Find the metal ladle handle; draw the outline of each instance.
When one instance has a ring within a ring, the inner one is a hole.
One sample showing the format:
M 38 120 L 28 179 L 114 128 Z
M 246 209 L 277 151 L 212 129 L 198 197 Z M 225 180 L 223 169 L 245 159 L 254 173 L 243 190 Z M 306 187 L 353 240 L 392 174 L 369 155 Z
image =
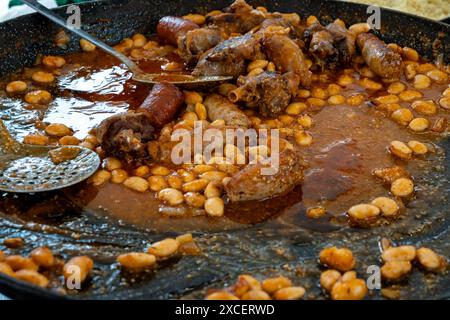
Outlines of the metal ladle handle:
M 129 70 L 135 74 L 139 74 L 143 73 L 141 69 L 131 60 L 127 57 L 121 53 L 115 50 L 111 47 L 81 29 L 74 28 L 73 26 L 67 24 L 62 18 L 57 15 L 52 11 L 46 7 L 42 5 L 35 0 L 20 0 L 25 4 L 39 13 L 65 29 L 87 40 L 101 49 L 107 53 L 115 57 L 126 65 L 129 69 Z

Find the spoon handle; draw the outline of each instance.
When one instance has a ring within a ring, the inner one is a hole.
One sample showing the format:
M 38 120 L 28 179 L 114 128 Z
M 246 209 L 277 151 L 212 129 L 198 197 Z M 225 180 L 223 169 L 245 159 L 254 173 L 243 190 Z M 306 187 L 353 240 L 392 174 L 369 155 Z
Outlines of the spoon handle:
M 101 49 L 107 53 L 115 57 L 123 63 L 135 74 L 142 73 L 141 69 L 131 60 L 127 57 L 106 44 L 81 29 L 74 28 L 72 25 L 68 25 L 62 18 L 57 15 L 52 11 L 35 0 L 20 0 L 25 4 L 55 23 L 67 30 L 87 40 Z

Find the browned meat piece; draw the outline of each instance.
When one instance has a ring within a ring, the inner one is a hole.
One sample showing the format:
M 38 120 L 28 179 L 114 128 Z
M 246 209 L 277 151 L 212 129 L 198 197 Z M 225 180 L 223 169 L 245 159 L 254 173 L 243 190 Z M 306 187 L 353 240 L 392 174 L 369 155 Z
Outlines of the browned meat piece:
M 326 28 L 317 22 L 306 29 L 304 33 L 304 37 L 309 46 L 309 52 L 314 57 L 317 64 L 323 68 L 327 68 L 334 69 L 340 65 L 344 65 L 350 62 L 356 50 L 355 47 L 355 37 L 353 33 L 349 32 L 346 28 L 335 22 L 330 24 Z
M 225 190 L 229 198 L 233 202 L 240 201 L 261 200 L 283 195 L 293 190 L 296 186 L 300 184 L 303 178 L 303 171 L 305 164 L 300 158 L 293 146 L 286 141 L 280 139 L 279 167 L 277 172 L 272 175 L 261 175 L 261 169 L 270 167 L 270 165 L 261 163 L 249 164 L 241 170 L 232 176 L 230 181 L 225 186 Z
M 300 24 L 300 17 L 296 14 L 268 13 L 270 14 L 266 14 L 266 19 L 262 22 L 260 26 L 260 31 L 272 26 L 277 26 L 290 29 L 289 35 L 293 40 L 297 41 L 302 38 L 305 28 L 304 26 Z
M 128 162 L 138 162 L 147 158 L 148 158 L 147 147 L 147 143 L 154 138 L 154 129 L 145 113 L 135 113 L 127 112 L 110 117 L 101 122 L 97 129 L 97 138 L 102 148 L 107 155 L 115 156 Z
M 204 100 L 204 104 L 207 110 L 208 116 L 211 121 L 214 121 L 222 118 L 227 126 L 236 127 L 250 127 L 251 123 L 250 121 L 243 111 L 239 109 L 236 105 L 232 103 L 226 98 L 220 95 L 216 94 L 211 94 Z
M 199 28 L 199 26 L 193 22 L 189 20 L 177 17 L 171 16 L 166 16 L 159 20 L 157 27 L 157 34 L 160 40 L 164 41 L 172 45 L 178 45 L 178 38 L 185 35 L 188 31 L 193 30 Z
M 190 21 L 185 19 L 171 16 L 165 17 L 160 20 L 157 27 L 157 33 L 160 38 L 173 45 L 177 45 L 179 54 L 184 60 L 191 64 L 197 61 L 200 56 L 208 50 L 219 44 L 223 40 L 228 38 L 233 33 L 246 33 L 260 24 L 264 19 L 264 13 L 254 9 L 243 0 L 238 0 L 229 7 L 225 9 L 226 13 L 220 15 L 208 17 L 207 22 L 207 26 L 202 28 Z
M 338 58 L 340 64 L 346 64 L 351 62 L 352 58 L 355 54 L 356 50 L 356 39 L 355 35 L 344 27 L 337 23 L 333 22 L 326 26 L 327 30 L 333 34 L 334 38 L 334 45 L 337 50 L 339 54 L 339 60 Z
M 334 40 L 333 36 L 329 31 L 325 30 L 321 30 L 313 33 L 310 41 L 309 51 L 314 58 L 316 63 L 324 69 L 327 65 L 333 68 L 337 67 L 338 57 L 338 52 L 334 45 Z
M 400 55 L 392 49 L 388 47 L 385 43 L 376 36 L 368 33 L 363 33 L 358 35 L 357 42 L 359 48 L 366 63 L 373 72 L 384 78 L 395 79 L 400 77 L 402 70 L 402 59 Z
M 264 19 L 264 15 L 262 12 L 255 10 L 243 0 L 238 0 L 229 7 L 225 9 L 226 13 L 215 16 L 211 16 L 207 18 L 207 26 L 203 28 L 191 30 L 178 38 L 178 48 L 180 56 L 186 61 L 190 63 L 196 62 L 201 55 L 218 44 L 222 41 L 229 38 L 232 33 L 246 33 L 260 24 Z
M 187 32 L 185 35 L 178 38 L 178 52 L 180 56 L 186 61 L 190 63 L 198 61 L 198 57 L 211 48 L 219 44 L 223 39 L 221 31 L 219 29 L 211 28 L 199 28 Z
M 263 22 L 265 18 L 265 14 L 258 10 L 256 10 L 245 2 L 245 0 L 237 0 L 227 8 L 223 9 L 225 13 L 214 16 L 209 16 L 206 21 L 208 26 L 214 26 L 220 29 L 224 34 L 229 35 L 232 33 L 239 33 L 243 34 L 249 31 L 258 26 Z
M 260 25 L 262 25 L 271 19 L 275 19 L 282 20 L 288 25 L 286 26 L 295 26 L 300 25 L 301 20 L 299 15 L 296 13 L 286 13 L 274 12 L 272 13 L 267 13 L 266 16 L 266 20 Z
M 179 110 L 183 106 L 184 100 L 184 95 L 177 87 L 169 83 L 159 83 L 155 84 L 148 96 L 137 110 L 137 112 L 141 112 L 147 115 L 152 125 L 157 128 L 161 128 L 166 124 L 173 120 Z
M 222 42 L 202 55 L 196 67 L 192 73 L 193 75 L 202 76 L 217 76 L 224 75 L 236 77 L 246 72 L 246 60 L 262 58 L 259 40 L 250 33 L 248 34 L 230 39 Z
M 274 62 L 278 69 L 283 73 L 291 72 L 299 76 L 301 84 L 308 87 L 310 83 L 311 73 L 307 68 L 303 54 L 299 47 L 288 35 L 290 29 L 284 29 L 276 24 L 270 25 L 254 34 L 250 32 L 242 36 L 232 38 L 221 43 L 212 49 L 203 54 L 193 72 L 193 75 L 213 76 L 227 75 L 236 77 L 245 73 L 246 71 L 245 65 L 247 60 L 264 59 L 266 54 L 270 60 Z
M 150 141 L 147 145 L 147 149 L 150 159 L 157 159 L 158 162 L 165 163 L 169 165 L 173 165 L 172 151 L 175 146 L 180 142 L 174 141 L 159 139 L 160 140 Z
M 237 84 L 238 84 L 238 88 L 230 92 L 229 99 L 234 103 L 241 101 L 246 102 L 249 107 L 258 106 L 261 114 L 267 117 L 275 117 L 284 111 L 290 102 L 292 96 L 296 95 L 299 82 L 299 77 L 291 72 L 282 75 L 275 72 L 264 72 L 256 76 L 239 77 Z
M 411 178 L 411 175 L 404 168 L 397 166 L 389 168 L 374 169 L 373 173 L 378 178 L 382 179 L 385 184 L 389 185 L 393 183 L 396 180 L 400 178 Z
M 155 128 L 160 128 L 171 121 L 175 116 L 184 103 L 184 95 L 178 88 L 171 84 L 163 83 L 155 85 L 148 96 L 137 110 L 137 112 L 129 112 L 116 115 L 108 118 L 101 122 L 97 129 L 97 138 L 102 148 L 107 155 L 114 156 L 129 162 L 139 163 L 149 158 L 147 147 L 147 143 L 153 140 Z
M 264 51 L 268 57 L 277 67 L 277 69 L 284 73 L 291 72 L 300 77 L 300 83 L 306 87 L 310 85 L 311 79 L 311 73 L 308 69 L 302 52 L 296 43 L 285 34 L 282 34 L 278 32 L 266 31 L 262 31 L 262 45 Z
M 305 40 L 308 44 L 310 48 L 309 50 L 311 54 L 313 52 L 319 50 L 320 53 L 326 50 L 323 47 L 311 49 L 311 43 L 313 40 L 313 38 L 316 33 L 323 32 L 322 35 L 318 35 L 314 41 L 314 46 L 318 46 L 322 41 L 324 42 L 326 41 L 331 43 L 322 44 L 322 46 L 327 47 L 333 46 L 331 35 L 329 31 L 328 31 L 321 23 L 317 22 L 311 25 L 304 30 L 304 32 L 303 36 Z
M 274 116 L 280 114 L 290 102 L 292 96 L 296 95 L 300 83 L 304 86 L 309 86 L 311 73 L 307 68 L 302 52 L 296 43 L 287 36 L 288 31 L 277 26 L 271 25 L 255 34 L 249 33 L 243 36 L 233 38 L 223 42 L 203 55 L 193 73 L 195 75 L 231 75 L 236 77 L 246 72 L 245 64 L 246 60 L 255 59 L 262 55 L 261 46 L 271 61 L 273 61 L 283 75 L 275 73 L 264 73 L 259 76 L 246 79 L 242 77 L 238 84 L 241 88 L 234 92 L 230 97 L 234 102 L 244 101 L 253 106 L 258 105 L 261 113 L 266 116 Z

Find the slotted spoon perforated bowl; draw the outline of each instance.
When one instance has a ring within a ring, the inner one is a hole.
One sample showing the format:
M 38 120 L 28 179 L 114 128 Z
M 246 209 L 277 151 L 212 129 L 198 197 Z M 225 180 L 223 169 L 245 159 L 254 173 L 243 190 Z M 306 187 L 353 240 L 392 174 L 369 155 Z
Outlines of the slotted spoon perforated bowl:
M 51 159 L 49 155 L 49 150 L 56 150 L 56 148 L 44 146 L 36 146 L 20 144 L 11 137 L 4 123 L 0 119 L 0 191 L 19 193 L 31 193 L 49 191 L 60 189 L 76 184 L 86 179 L 96 172 L 100 164 L 100 159 L 96 153 L 91 150 L 77 146 L 70 146 L 70 148 L 75 148 L 79 149 L 79 153 L 75 158 L 55 164 Z

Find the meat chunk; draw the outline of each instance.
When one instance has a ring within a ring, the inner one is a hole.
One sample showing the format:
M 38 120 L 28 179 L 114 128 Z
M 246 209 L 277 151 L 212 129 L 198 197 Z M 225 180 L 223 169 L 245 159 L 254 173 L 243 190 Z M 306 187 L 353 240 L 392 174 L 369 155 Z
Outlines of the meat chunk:
M 335 67 L 337 63 L 337 56 L 338 54 L 337 49 L 334 48 L 333 43 L 334 40 L 332 35 L 329 31 L 325 30 L 320 30 L 313 33 L 311 37 L 311 43 L 310 41 L 309 51 L 314 58 L 315 58 L 315 62 L 323 68 L 327 65 L 333 66 Z
M 267 56 L 277 67 L 277 69 L 284 73 L 291 72 L 296 75 L 299 76 L 301 84 L 306 87 L 310 85 L 311 79 L 311 73 L 307 67 L 304 56 L 298 45 L 285 33 L 283 33 L 264 30 L 262 33 L 262 41 L 263 51 Z
M 292 98 L 298 91 L 299 77 L 291 72 L 286 73 L 282 75 L 275 72 L 264 72 L 256 76 L 240 77 L 239 78 L 237 83 L 239 87 L 229 93 L 229 99 L 234 103 L 241 101 L 245 102 L 250 107 L 258 106 L 261 114 L 267 117 L 276 117 L 286 109 Z
M 206 27 L 191 30 L 179 35 L 177 44 L 180 56 L 186 61 L 190 63 L 196 62 L 203 53 L 217 45 L 222 41 L 229 38 L 232 33 L 239 33 L 244 34 L 258 26 L 264 21 L 264 13 L 254 9 L 243 0 L 237 0 L 229 7 L 225 9 L 225 13 L 214 16 L 207 17 L 207 21 Z
M 366 63 L 373 72 L 384 78 L 391 79 L 395 79 L 400 77 L 402 70 L 402 60 L 401 56 L 387 45 L 375 35 L 367 33 L 360 33 L 357 38 L 357 44 Z
M 270 165 L 259 162 L 254 164 L 249 164 L 241 170 L 233 175 L 230 180 L 225 186 L 225 190 L 229 199 L 233 202 L 255 200 L 261 200 L 283 195 L 293 190 L 296 186 L 300 184 L 303 178 L 303 171 L 305 164 L 300 158 L 297 152 L 290 143 L 284 140 L 280 140 L 279 164 L 277 173 L 270 175 L 262 175 L 262 168 L 270 168 Z
M 214 26 L 221 30 L 225 34 L 229 36 L 233 33 L 239 33 L 244 34 L 261 24 L 265 18 L 265 13 L 255 9 L 243 0 L 237 0 L 227 8 L 223 9 L 224 13 L 222 14 L 207 17 L 206 22 L 208 26 Z
M 173 120 L 173 119 L 183 105 L 184 101 L 184 95 L 175 85 L 168 83 L 159 83 L 155 84 L 148 96 L 137 110 L 137 112 L 141 112 L 147 115 L 152 125 L 157 128 L 161 128 L 166 124 Z
M 193 75 L 202 76 L 231 76 L 236 77 L 242 74 L 246 71 L 246 60 L 262 58 L 263 57 L 259 41 L 253 34 L 249 33 L 243 36 L 235 37 L 222 42 L 202 55 L 196 67 L 192 73 Z
M 244 101 L 249 105 L 259 107 L 261 113 L 266 116 L 275 116 L 281 113 L 289 103 L 292 97 L 296 95 L 300 83 L 304 86 L 310 86 L 311 73 L 308 69 L 302 52 L 296 43 L 287 36 L 288 32 L 278 26 L 271 25 L 255 34 L 251 33 L 225 41 L 206 53 L 200 60 L 193 74 L 198 75 L 231 75 L 236 77 L 246 72 L 246 60 L 257 59 L 264 56 L 260 49 L 274 62 L 283 75 L 267 72 L 255 77 L 241 78 L 237 84 L 241 87 L 229 96 L 233 102 Z
M 267 19 L 262 22 L 260 26 L 260 30 L 264 30 L 273 27 L 281 27 L 290 29 L 289 35 L 294 41 L 298 41 L 303 38 L 305 27 L 300 24 L 300 17 L 296 14 L 271 13 L 266 15 Z
M 220 95 L 216 94 L 211 94 L 204 100 L 204 104 L 207 110 L 208 116 L 211 121 L 214 121 L 222 118 L 227 126 L 236 127 L 241 127 L 245 128 L 250 127 L 251 123 L 250 121 L 243 111 L 239 109 L 236 105 L 232 103 L 226 98 Z
M 114 156 L 127 162 L 139 162 L 148 158 L 147 143 L 154 138 L 154 128 L 150 123 L 149 119 L 145 113 L 134 113 L 128 112 L 126 113 L 118 114 L 108 118 L 101 122 L 97 129 L 97 138 L 103 150 L 109 155 Z
M 116 115 L 108 118 L 101 122 L 97 129 L 97 138 L 102 148 L 108 155 L 117 157 L 131 163 L 139 163 L 149 159 L 149 155 L 147 147 L 148 142 L 154 139 L 155 130 L 172 121 L 184 103 L 184 95 L 178 88 L 171 84 L 165 83 L 159 83 L 154 86 L 150 93 L 138 109 L 134 112 L 129 112 Z
M 344 65 L 351 62 L 352 58 L 355 54 L 356 50 L 356 38 L 355 34 L 347 29 L 343 26 L 336 22 L 334 22 L 327 25 L 327 29 L 334 37 L 334 45 L 338 52 L 339 56 L 338 60 L 340 64 Z
M 184 35 L 178 38 L 178 54 L 187 62 L 191 64 L 198 61 L 198 59 L 203 53 L 217 45 L 224 40 L 222 34 L 220 30 L 215 28 L 200 28 L 189 31 Z
M 305 40 L 309 45 L 309 52 L 314 58 L 316 63 L 324 69 L 325 68 L 335 69 L 340 65 L 344 65 L 350 62 L 356 50 L 355 45 L 355 35 L 347 30 L 346 28 L 335 22 L 330 24 L 325 27 L 317 22 L 312 25 L 305 30 L 304 35 Z
M 300 83 L 305 86 L 309 86 L 310 83 L 311 73 L 308 69 L 302 52 L 298 45 L 288 36 L 289 29 L 286 30 L 278 26 L 271 25 L 266 28 L 262 29 L 255 33 L 250 32 L 242 36 L 232 38 L 221 43 L 212 49 L 208 51 L 202 56 L 193 72 L 194 75 L 213 76 L 227 75 L 236 77 L 245 73 L 247 60 L 265 59 L 266 55 L 277 67 L 283 73 L 291 72 L 299 76 Z
M 301 20 L 300 16 L 296 13 L 286 13 L 275 12 L 271 13 L 267 13 L 266 16 L 266 20 L 261 23 L 261 26 L 265 26 L 263 25 L 271 20 L 281 20 L 286 27 L 297 26 L 301 25 L 300 24 Z
M 229 7 L 225 9 L 225 13 L 219 15 L 207 17 L 207 25 L 202 28 L 190 21 L 182 18 L 170 16 L 162 18 L 157 25 L 157 33 L 160 39 L 170 44 L 178 46 L 178 53 L 184 60 L 191 64 L 196 62 L 203 53 L 217 45 L 222 41 L 228 38 L 233 33 L 246 33 L 260 24 L 264 19 L 264 13 L 254 9 L 243 0 L 237 0 Z
M 193 22 L 189 20 L 178 17 L 171 16 L 167 16 L 160 19 L 157 26 L 157 34 L 160 40 L 172 45 L 178 45 L 178 38 L 185 35 L 188 31 L 200 28 L 199 26 Z

